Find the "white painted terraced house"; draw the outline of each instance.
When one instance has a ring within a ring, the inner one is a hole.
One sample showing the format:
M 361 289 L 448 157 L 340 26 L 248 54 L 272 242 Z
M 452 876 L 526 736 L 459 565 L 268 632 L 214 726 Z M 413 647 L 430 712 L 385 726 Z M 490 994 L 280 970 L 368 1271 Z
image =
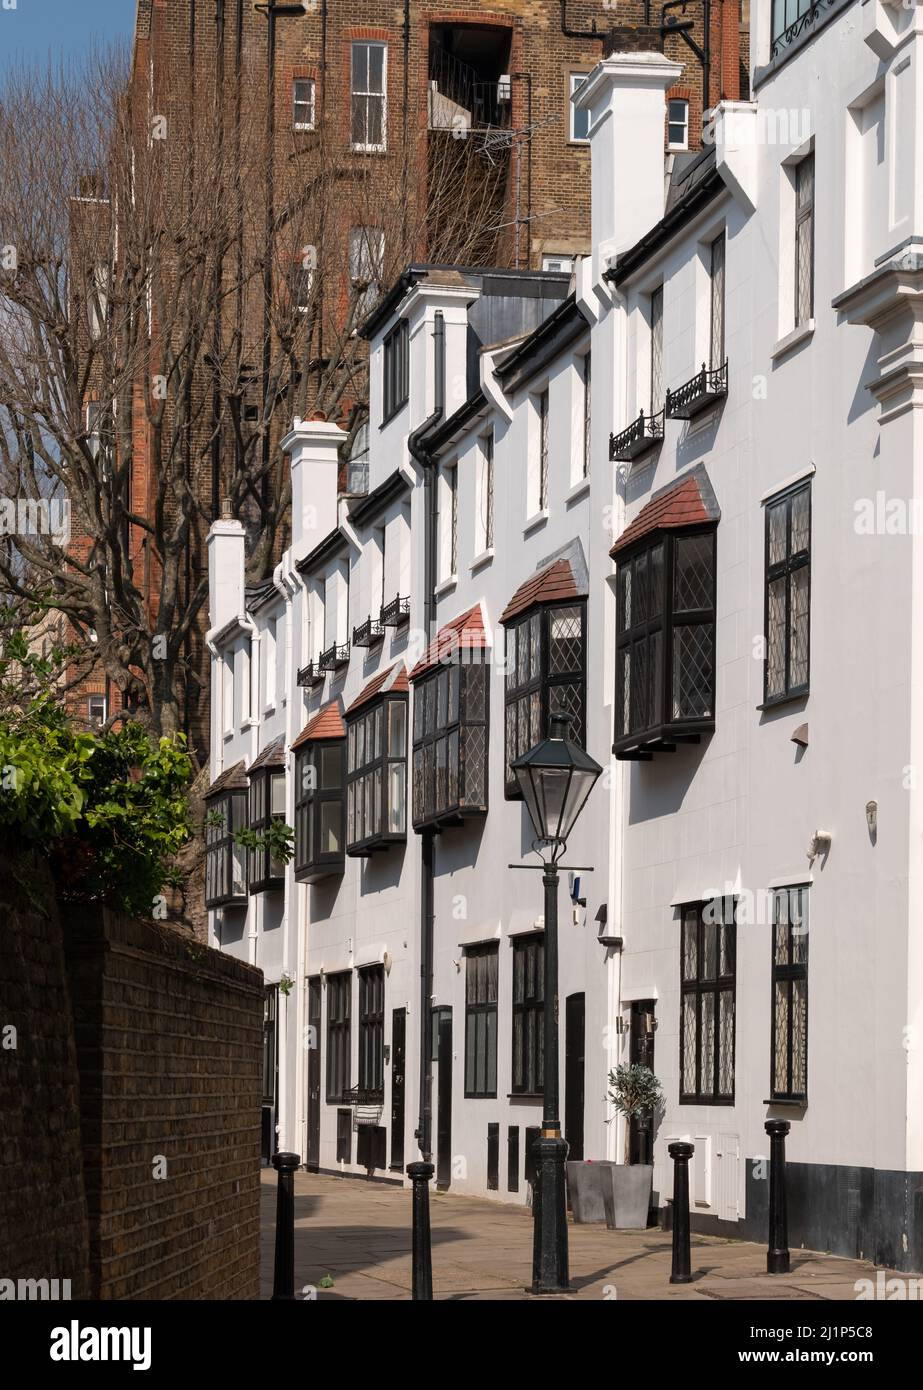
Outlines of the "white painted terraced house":
M 244 595 L 240 529 L 225 521 L 212 528 L 216 799 L 241 810 L 245 771 L 271 787 L 248 814 L 273 815 L 271 782 L 286 757 L 285 813 L 301 840 L 280 892 L 272 864 L 258 864 L 252 893 L 227 838 L 212 842 L 215 940 L 295 982 L 279 999 L 279 1139 L 322 1169 L 383 1172 L 431 1152 L 443 1186 L 528 1200 L 527 1138 L 540 1119 L 540 903 L 534 875 L 509 868 L 528 859 L 530 833 L 507 770 L 556 708 L 572 712 L 580 741 L 607 768 L 578 827 L 568 860 L 588 866 L 562 919 L 560 1000 L 565 1134 L 576 1154 L 595 1159 L 622 1153 L 605 1105 L 606 1071 L 618 1059 L 650 1062 L 665 1086 L 664 1113 L 630 1130 L 634 1158 L 654 1158 L 656 1203 L 670 1199 L 669 1141 L 693 1141 L 693 1225 L 765 1240 L 767 1117 L 788 1119 L 790 1243 L 923 1267 L 923 938 L 917 928 L 923 811 L 918 770 L 919 539 L 911 525 L 922 457 L 917 432 L 922 217 L 914 162 L 920 119 L 920 12 L 867 0 L 792 15 L 764 0 L 754 6 L 753 102 L 718 108 L 711 148 L 663 167 L 664 98 L 680 71 L 659 54 L 615 54 L 600 63 L 574 97 L 589 114 L 594 250 L 568 285 L 546 276 L 410 268 L 370 321 L 372 388 L 368 496 L 336 498 L 338 430 L 325 422 L 298 423 L 292 435 L 294 547 L 263 591 Z M 278 701 L 257 690 L 255 650 L 274 653 Z M 294 762 L 328 763 L 306 798 Z

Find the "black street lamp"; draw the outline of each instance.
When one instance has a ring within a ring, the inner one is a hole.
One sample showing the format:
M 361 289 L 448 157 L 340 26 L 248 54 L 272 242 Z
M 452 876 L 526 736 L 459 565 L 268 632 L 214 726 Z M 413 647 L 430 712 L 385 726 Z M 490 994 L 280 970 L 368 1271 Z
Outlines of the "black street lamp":
M 568 1289 L 569 1279 L 565 1183 L 566 1142 L 561 1135 L 559 1108 L 558 1008 L 558 938 L 557 929 L 558 863 L 566 848 L 566 840 L 603 768 L 568 737 L 570 716 L 553 715 L 549 736 L 512 764 L 536 834 L 533 847 L 542 859 L 544 892 L 543 1115 L 541 1132 L 533 1147 L 536 1181 L 534 1205 L 533 1270 L 532 1292 L 538 1294 L 562 1293 Z

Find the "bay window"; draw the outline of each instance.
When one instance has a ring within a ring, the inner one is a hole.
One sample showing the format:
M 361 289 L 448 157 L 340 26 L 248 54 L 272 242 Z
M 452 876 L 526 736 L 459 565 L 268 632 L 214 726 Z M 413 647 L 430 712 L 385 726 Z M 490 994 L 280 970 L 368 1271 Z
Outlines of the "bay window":
M 458 823 L 467 816 L 487 814 L 488 713 L 488 668 L 480 661 L 467 661 L 443 665 L 415 683 L 413 731 L 413 797 L 412 814 L 414 829 L 440 824 Z
M 273 823 L 284 823 L 286 806 L 285 769 L 268 767 L 252 771 L 250 783 L 250 830 L 264 838 Z M 273 855 L 270 845 L 265 842 L 258 847 L 249 849 L 248 876 L 249 892 L 254 893 L 283 887 L 286 865 Z
M 307 743 L 296 750 L 295 835 L 295 876 L 297 880 L 311 883 L 344 871 L 345 837 L 344 817 L 346 739 L 339 738 Z
M 347 820 L 346 853 L 353 856 L 363 856 L 406 839 L 406 788 L 407 696 L 403 694 L 388 695 L 347 716 Z
M 247 903 L 247 886 L 245 864 L 245 852 L 236 842 L 234 837 L 237 831 L 247 827 L 247 792 L 245 788 L 236 788 L 206 800 L 205 834 L 206 862 L 205 905 L 210 908 Z
M 662 531 L 618 555 L 616 721 L 614 752 L 621 757 L 649 758 L 653 751 L 672 751 L 677 741 L 694 741 L 714 728 L 715 647 L 715 528 L 681 532 Z
M 506 622 L 505 754 L 506 758 L 505 793 L 507 799 L 520 799 L 521 795 L 511 764 L 548 735 L 552 714 L 571 715 L 570 737 L 582 747 L 585 736 L 585 602 L 578 601 L 561 605 L 539 605 Z

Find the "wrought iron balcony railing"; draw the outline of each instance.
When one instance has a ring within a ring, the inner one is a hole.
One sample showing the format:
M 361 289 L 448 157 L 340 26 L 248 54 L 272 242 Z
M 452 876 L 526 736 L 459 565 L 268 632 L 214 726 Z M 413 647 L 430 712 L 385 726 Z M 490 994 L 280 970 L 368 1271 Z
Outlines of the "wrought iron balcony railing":
M 384 627 L 380 621 L 370 616 L 365 622 L 353 628 L 352 643 L 354 647 L 370 648 L 384 638 Z
M 803 33 L 815 24 L 825 11 L 830 9 L 836 0 L 815 0 L 804 7 L 804 0 L 801 0 L 797 7 L 801 12 L 787 27 L 781 28 L 781 22 L 786 16 L 785 0 L 773 0 L 772 32 L 770 60 L 776 59 Z
M 299 688 L 312 688 L 323 683 L 326 674 L 317 660 L 309 662 L 306 666 L 299 669 L 297 675 L 297 684 Z
M 348 644 L 333 644 L 320 655 L 318 665 L 325 671 L 334 671 L 343 667 L 348 663 L 350 649 Z
M 618 434 L 610 435 L 610 461 L 632 461 L 652 449 L 664 439 L 664 414 L 662 410 L 656 414 L 645 415 L 643 410 L 632 424 Z
M 701 411 L 727 396 L 728 380 L 728 364 L 726 360 L 719 368 L 710 369 L 704 364 L 698 373 L 675 391 L 668 390 L 666 394 L 665 411 L 667 418 L 691 419 Z
M 383 627 L 399 627 L 409 619 L 410 607 L 410 597 L 396 596 L 393 600 L 382 606 L 380 613 L 380 622 Z

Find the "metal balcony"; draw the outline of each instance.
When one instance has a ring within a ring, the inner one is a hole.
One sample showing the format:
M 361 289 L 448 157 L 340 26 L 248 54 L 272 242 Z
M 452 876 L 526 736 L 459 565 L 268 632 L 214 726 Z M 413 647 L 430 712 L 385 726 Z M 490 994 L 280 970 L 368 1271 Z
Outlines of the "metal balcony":
M 728 380 L 728 364 L 727 361 L 720 367 L 711 370 L 704 365 L 696 375 L 675 391 L 668 390 L 666 394 L 665 411 L 667 418 L 690 419 L 727 396 Z
M 664 411 L 645 416 L 643 410 L 632 424 L 618 434 L 610 435 L 610 460 L 630 462 L 648 452 L 663 440 L 664 432 Z
M 380 621 L 370 616 L 365 622 L 353 628 L 352 645 L 356 647 L 370 648 L 384 638 L 384 627 Z
M 325 673 L 318 661 L 313 661 L 298 670 L 297 677 L 297 684 L 299 688 L 312 688 L 324 683 Z
M 333 644 L 320 655 L 318 664 L 322 671 L 335 671 L 347 665 L 349 658 L 350 644 L 337 645 Z
M 382 607 L 380 613 L 380 622 L 383 627 L 398 627 L 409 620 L 410 606 L 410 598 L 398 596 Z

